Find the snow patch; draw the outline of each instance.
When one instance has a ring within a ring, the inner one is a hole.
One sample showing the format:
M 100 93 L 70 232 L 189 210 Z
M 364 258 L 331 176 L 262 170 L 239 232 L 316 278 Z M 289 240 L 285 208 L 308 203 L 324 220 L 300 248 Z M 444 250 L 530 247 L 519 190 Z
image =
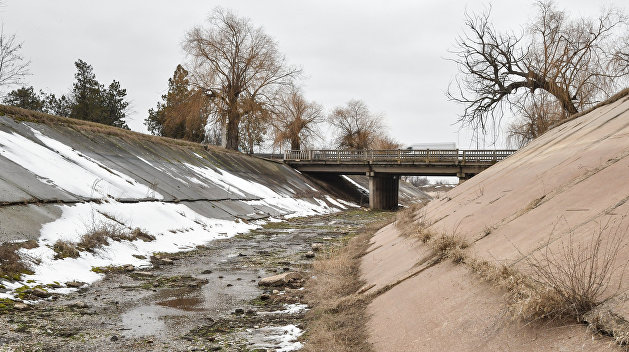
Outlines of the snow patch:
M 341 209 L 346 209 L 348 208 L 330 196 L 328 195 L 325 196 L 325 197 L 327 201 L 331 203 L 335 206 L 336 206 Z
M 175 252 L 191 250 L 197 246 L 219 238 L 227 238 L 259 227 L 259 223 L 253 223 L 207 218 L 197 213 L 185 205 L 159 202 L 131 203 L 109 202 L 111 203 L 91 204 L 61 205 L 62 217 L 42 227 L 39 247 L 31 249 L 21 249 L 20 254 L 28 258 L 35 258 L 39 263 L 32 267 L 34 274 L 24 275 L 20 283 L 13 283 L 14 288 L 7 282 L 1 282 L 11 290 L 26 284 L 32 286 L 49 284 L 56 282 L 81 281 L 87 283 L 92 283 L 100 279 L 104 275 L 91 271 L 93 267 L 113 266 L 130 264 L 137 267 L 150 266 L 149 257 L 155 252 Z M 108 245 L 90 252 L 81 252 L 78 258 L 54 259 L 55 253 L 52 247 L 58 239 L 75 243 L 95 224 L 115 224 L 130 229 L 139 228 L 151 235 L 155 236 L 155 240 L 147 242 L 141 240 L 129 241 L 116 241 L 110 240 Z M 67 293 L 69 289 L 63 289 L 57 293 Z
M 121 172 L 105 166 L 97 161 L 54 139 L 45 136 L 40 132 L 32 128 L 31 129 L 35 136 L 43 145 L 15 133 L 0 132 L 0 154 L 6 158 L 32 172 L 46 183 L 52 183 L 59 188 L 78 196 L 94 198 L 148 198 L 163 199 L 162 195 Z
M 344 178 L 351 183 L 361 190 L 363 190 L 367 195 L 369 192 L 369 190 L 356 182 L 349 177 L 345 175 L 342 175 L 343 179 Z
M 266 344 L 269 344 L 275 347 L 277 352 L 286 352 L 300 350 L 304 345 L 296 340 L 303 334 L 303 331 L 296 326 L 291 324 L 288 325 L 277 327 L 267 327 L 256 329 L 265 336 L 263 339 Z

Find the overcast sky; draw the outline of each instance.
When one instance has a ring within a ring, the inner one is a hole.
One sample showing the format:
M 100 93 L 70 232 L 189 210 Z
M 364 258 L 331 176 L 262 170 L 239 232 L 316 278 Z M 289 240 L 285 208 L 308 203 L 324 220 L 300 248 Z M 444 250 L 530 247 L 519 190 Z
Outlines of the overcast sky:
M 126 90 L 133 107 L 127 121 L 132 130 L 146 131 L 143 123 L 149 108 L 154 107 L 167 88 L 167 81 L 177 65 L 184 60 L 181 42 L 186 32 L 195 25 L 203 24 L 213 7 L 221 6 L 249 18 L 277 41 L 288 62 L 302 67 L 305 74 L 303 82 L 306 97 L 323 105 L 327 111 L 354 98 L 364 100 L 371 110 L 385 115 L 389 133 L 401 143 L 457 142 L 460 148 L 472 147 L 468 131 L 460 131 L 456 121 L 463 107 L 447 100 L 445 93 L 456 72 L 456 66 L 445 59 L 463 25 L 465 11 L 477 12 L 487 7 L 488 1 L 338 1 L 305 0 L 265 1 L 194 1 L 116 0 L 98 1 L 72 0 L 4 0 L 0 12 L 5 32 L 14 33 L 23 44 L 22 54 L 31 61 L 31 74 L 26 83 L 49 92 L 64 94 L 70 90 L 75 69 L 74 62 L 80 58 L 92 65 L 99 82 L 107 84 L 116 78 Z M 535 11 L 530 0 L 495 1 L 492 13 L 498 28 L 518 30 Z M 556 3 L 576 16 L 596 16 L 603 4 L 613 4 L 628 9 L 621 1 L 562 0 Z

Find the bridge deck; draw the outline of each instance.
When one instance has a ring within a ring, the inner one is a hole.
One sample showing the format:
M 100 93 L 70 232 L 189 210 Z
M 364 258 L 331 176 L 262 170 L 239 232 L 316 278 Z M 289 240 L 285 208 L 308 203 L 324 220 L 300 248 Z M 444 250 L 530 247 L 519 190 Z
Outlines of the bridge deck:
M 406 175 L 426 175 L 455 176 L 463 174 L 476 174 L 513 154 L 516 150 L 291 150 L 284 153 L 284 162 L 301 171 L 308 172 L 328 172 L 350 174 L 359 174 L 367 172 L 373 172 Z

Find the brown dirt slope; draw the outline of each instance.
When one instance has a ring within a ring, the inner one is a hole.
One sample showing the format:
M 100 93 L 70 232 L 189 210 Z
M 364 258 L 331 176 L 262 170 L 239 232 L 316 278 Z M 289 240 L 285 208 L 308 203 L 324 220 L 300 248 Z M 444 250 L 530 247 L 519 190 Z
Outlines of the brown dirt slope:
M 439 199 L 434 200 L 416 213 L 418 219 L 413 226 L 419 228 L 422 222 L 433 235 L 453 234 L 465 240 L 470 246 L 464 250 L 469 258 L 487 261 L 496 267 L 505 266 L 532 277 L 531 258 L 544 258 L 545 252 L 561 253 L 564 248 L 584 249 L 599 232 L 604 247 L 615 235 L 622 240 L 614 265 L 620 267 L 610 278 L 604 298 L 613 293 L 615 298 L 598 306 L 595 311 L 623 326 L 629 318 L 629 282 L 625 267 L 629 259 L 628 213 L 629 181 L 629 91 L 625 90 L 606 103 L 551 130 L 514 155 L 458 186 Z M 379 351 L 575 351 L 620 350 L 612 338 L 596 335 L 574 320 L 537 320 L 529 323 L 513 317 L 507 308 L 504 288 L 484 282 L 465 265 L 457 265 L 446 259 L 436 264 L 430 247 L 415 238 L 401 235 L 395 226 L 387 226 L 374 236 L 371 252 L 363 257 L 361 269 L 368 293 L 384 292 L 376 297 L 368 309 L 371 316 L 368 326 L 375 349 Z M 593 316 L 585 316 L 584 321 L 594 325 Z M 619 326 L 597 326 L 605 331 Z

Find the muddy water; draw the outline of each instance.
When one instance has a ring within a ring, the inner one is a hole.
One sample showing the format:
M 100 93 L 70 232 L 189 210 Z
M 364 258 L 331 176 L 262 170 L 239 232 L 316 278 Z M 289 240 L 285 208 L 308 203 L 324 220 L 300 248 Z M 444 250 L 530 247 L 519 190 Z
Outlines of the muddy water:
M 272 223 L 261 229 L 229 239 L 214 241 L 188 252 L 164 256 L 173 261 L 150 268 L 136 268 L 134 272 L 114 271 L 90 287 L 37 305 L 27 312 L 14 311 L 0 316 L 0 349 L 67 351 L 151 351 L 155 350 L 172 351 L 206 350 L 229 351 L 288 351 L 300 348 L 298 340 L 304 329 L 304 314 L 308 307 L 302 304 L 304 292 L 300 283 L 274 289 L 262 288 L 257 285 L 260 278 L 288 271 L 302 272 L 306 278 L 312 260 L 312 244 L 333 245 L 365 224 L 390 215 L 385 213 L 356 210 L 343 213 L 317 217 L 292 219 L 282 223 Z

